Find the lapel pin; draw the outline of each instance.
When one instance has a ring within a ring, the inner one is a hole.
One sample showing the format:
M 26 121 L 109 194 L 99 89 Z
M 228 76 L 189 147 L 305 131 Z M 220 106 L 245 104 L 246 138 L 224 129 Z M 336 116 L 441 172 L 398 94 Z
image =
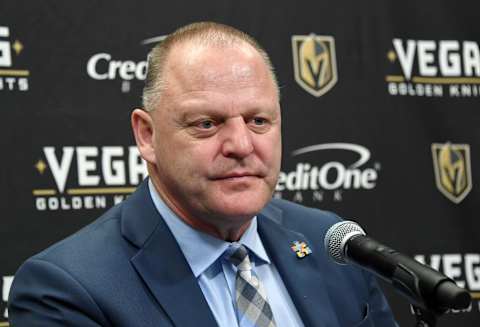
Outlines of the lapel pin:
M 303 258 L 308 255 L 312 253 L 312 251 L 309 247 L 305 242 L 294 241 L 292 244 L 291 249 L 295 252 L 297 257 L 299 258 Z

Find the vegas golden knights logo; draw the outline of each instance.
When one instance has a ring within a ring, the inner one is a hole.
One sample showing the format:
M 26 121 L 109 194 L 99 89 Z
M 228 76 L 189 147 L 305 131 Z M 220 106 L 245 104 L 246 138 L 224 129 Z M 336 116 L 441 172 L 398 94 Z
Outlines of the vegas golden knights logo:
M 468 144 L 454 144 L 448 143 L 444 144 L 434 143 L 432 146 L 432 151 L 436 183 L 438 189 L 449 199 L 455 203 L 461 202 L 468 194 L 472 187 L 470 157 L 470 149 Z
M 292 36 L 292 43 L 295 79 L 300 86 L 312 95 L 318 97 L 326 93 L 334 86 L 337 81 L 337 73 L 335 49 L 334 38 L 330 36 L 321 36 L 313 34 L 305 36 L 299 35 Z

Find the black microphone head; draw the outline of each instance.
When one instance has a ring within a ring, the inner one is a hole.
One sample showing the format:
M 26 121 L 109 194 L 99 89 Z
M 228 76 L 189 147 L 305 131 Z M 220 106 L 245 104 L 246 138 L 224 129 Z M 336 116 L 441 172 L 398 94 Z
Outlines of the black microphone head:
M 327 232 L 324 239 L 325 249 L 331 258 L 337 263 L 341 264 L 345 264 L 348 262 L 346 260 L 345 249 L 347 242 L 353 237 L 359 235 L 366 235 L 363 229 L 356 223 L 352 221 L 341 221 L 331 226 Z

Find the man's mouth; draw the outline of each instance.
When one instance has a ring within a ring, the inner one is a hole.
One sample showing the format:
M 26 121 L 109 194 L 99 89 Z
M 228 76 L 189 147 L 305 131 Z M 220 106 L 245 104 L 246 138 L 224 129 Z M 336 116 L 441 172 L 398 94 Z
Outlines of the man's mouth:
M 260 175 L 258 174 L 247 172 L 233 172 L 231 173 L 223 174 L 219 176 L 214 178 L 214 180 L 238 180 L 252 178 L 260 178 Z

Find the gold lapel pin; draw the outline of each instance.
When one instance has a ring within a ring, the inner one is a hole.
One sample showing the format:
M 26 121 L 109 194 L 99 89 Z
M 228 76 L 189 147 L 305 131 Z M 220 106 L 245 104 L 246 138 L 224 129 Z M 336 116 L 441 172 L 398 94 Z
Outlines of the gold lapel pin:
M 291 249 L 295 252 L 297 257 L 299 258 L 303 258 L 308 255 L 312 253 L 312 251 L 309 247 L 305 242 L 294 241 L 292 244 Z

